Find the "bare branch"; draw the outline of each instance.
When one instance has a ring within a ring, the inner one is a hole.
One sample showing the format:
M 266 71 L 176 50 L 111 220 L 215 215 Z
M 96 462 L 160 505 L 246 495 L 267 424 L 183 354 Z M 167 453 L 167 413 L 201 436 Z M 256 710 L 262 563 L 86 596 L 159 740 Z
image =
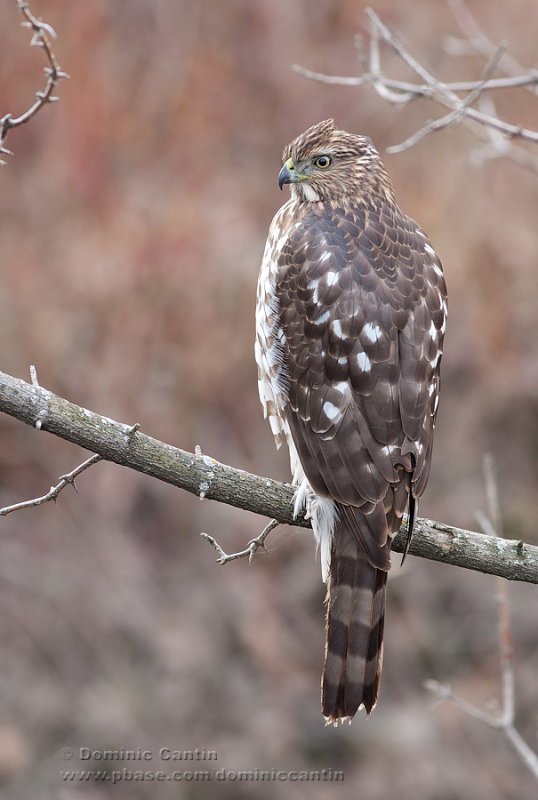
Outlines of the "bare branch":
M 507 42 L 501 42 L 494 52 L 492 54 L 485 68 L 479 81 L 462 103 L 462 109 L 471 107 L 484 90 L 500 60 L 503 56 L 508 46 Z
M 383 78 L 381 70 L 380 39 L 380 31 L 376 25 L 372 24 L 370 41 L 369 60 L 370 73 L 372 77 L 371 83 L 381 97 L 391 103 L 406 103 L 413 98 L 412 93 L 408 92 L 392 91 L 386 84 Z M 369 9 L 365 10 L 368 14 Z
M 422 138 L 430 133 L 452 125 L 456 125 L 463 121 L 467 110 L 476 100 L 482 92 L 487 84 L 494 69 L 506 49 L 506 43 L 502 43 L 493 54 L 484 71 L 482 78 L 478 81 L 465 99 L 459 102 L 459 105 L 452 111 L 443 117 L 434 121 L 430 122 L 402 143 L 398 145 L 387 148 L 387 152 L 396 153 L 401 152 L 413 146 Z
M 366 13 L 383 38 L 420 78 L 435 91 L 434 97 L 438 102 L 455 110 L 462 107 L 462 101 L 447 85 L 436 78 L 407 51 L 403 45 L 381 21 L 371 8 L 367 8 Z M 510 124 L 467 106 L 464 118 L 468 118 L 483 125 L 493 127 L 511 138 L 523 138 L 533 142 L 538 142 L 538 131 L 533 131 L 517 125 Z
M 0 410 L 33 427 L 37 420 L 41 420 L 41 430 L 49 432 L 98 454 L 105 459 L 138 471 L 179 487 L 191 493 L 247 510 L 287 524 L 308 528 L 311 523 L 302 516 L 295 519 L 293 512 L 294 486 L 258 476 L 223 464 L 206 455 L 186 452 L 141 433 L 138 424 L 133 426 L 120 423 L 69 402 L 47 390 L 0 372 Z M 519 581 L 538 583 L 538 547 L 469 531 L 426 519 L 417 519 L 409 553 L 422 557 Z M 407 531 L 404 525 L 393 541 L 392 550 L 402 553 L 406 547 Z
M 422 79 L 427 86 L 437 89 L 442 94 L 448 96 L 450 91 L 442 84 L 406 50 L 402 43 L 394 36 L 388 27 L 384 25 L 373 9 L 368 7 L 364 10 L 370 20 L 372 28 L 372 35 L 376 37 L 381 37 L 411 69 L 418 77 Z
M 495 465 L 494 460 L 491 454 L 487 453 L 484 457 L 483 465 L 484 479 L 485 484 L 489 526 L 496 536 L 502 536 L 502 527 L 500 505 L 498 494 L 498 488 L 495 471 Z
M 502 682 L 503 710 L 502 721 L 505 728 L 513 726 L 515 714 L 515 682 L 513 666 L 513 652 L 511 623 L 507 584 L 502 578 L 497 578 L 498 631 L 499 635 L 500 659 Z M 483 463 L 484 480 L 486 492 L 486 499 L 488 512 L 485 532 L 490 529 L 496 536 L 503 536 L 502 524 L 494 460 L 491 454 L 486 454 Z
M 517 730 L 512 726 L 507 726 L 505 729 L 505 734 L 522 760 L 534 776 L 538 781 L 538 756 L 523 739 Z
M 265 541 L 268 535 L 279 523 L 276 519 L 272 519 L 265 527 L 259 535 L 259 536 L 249 541 L 247 548 L 241 551 L 231 554 L 226 554 L 215 538 L 204 532 L 199 534 L 204 538 L 213 546 L 219 555 L 217 563 L 223 565 L 231 561 L 247 557 L 251 565 L 255 554 L 259 548 L 265 548 Z
M 370 84 L 382 98 L 390 103 L 404 105 L 419 97 L 424 97 L 449 109 L 448 113 L 438 119 L 430 121 L 400 144 L 387 148 L 388 152 L 396 153 L 412 147 L 427 135 L 452 125 L 463 124 L 470 127 L 475 135 L 485 143 L 484 152 L 479 151 L 478 155 L 484 157 L 507 157 L 527 168 L 538 172 L 538 160 L 512 141 L 518 139 L 538 144 L 538 132 L 500 119 L 493 104 L 477 108 L 473 105 L 487 92 L 497 89 L 504 89 L 525 86 L 535 91 L 538 84 L 538 71 L 532 69 L 525 75 L 518 74 L 508 78 L 493 78 L 492 73 L 500 63 L 510 65 L 512 72 L 517 65 L 507 60 L 505 43 L 495 47 L 488 41 L 488 47 L 481 47 L 481 52 L 487 53 L 488 62 L 481 78 L 477 81 L 452 83 L 441 81 L 422 65 L 380 19 L 370 7 L 364 10 L 370 21 L 370 46 L 368 52 L 360 38 L 356 43 L 360 61 L 365 73 L 358 77 L 331 76 L 310 71 L 296 65 L 292 68 L 306 78 L 330 84 L 337 84 L 358 87 Z M 381 63 L 381 42 L 391 48 L 419 79 L 417 83 L 395 80 L 384 75 Z M 461 0 L 454 0 L 455 5 L 462 6 Z M 462 98 L 458 95 L 467 91 L 467 97 Z
M 307 69 L 297 64 L 292 64 L 291 69 L 305 78 L 330 85 L 340 85 L 358 87 L 372 83 L 375 77 L 367 70 L 362 76 L 345 76 L 329 75 Z M 538 86 L 538 71 L 531 71 L 530 73 L 511 78 L 493 78 L 485 82 L 481 92 L 502 89 L 509 89 Z M 382 78 L 384 86 L 397 92 L 401 92 L 405 97 L 406 102 L 419 97 L 431 98 L 433 94 L 431 86 L 424 84 L 415 84 L 383 76 Z M 469 92 L 474 90 L 477 86 L 481 85 L 482 81 L 445 82 L 444 84 L 451 92 Z M 395 102 L 405 102 L 398 98 Z
M 514 725 L 515 713 L 515 681 L 513 663 L 513 648 L 507 584 L 503 578 L 497 576 L 497 599 L 502 695 L 502 709 L 499 715 L 489 713 L 453 693 L 449 686 L 430 680 L 425 683 L 426 688 L 433 693 L 438 702 L 447 701 L 468 715 L 492 728 L 502 731 L 508 739 L 522 760 L 538 781 L 538 756 L 523 739 Z M 493 460 L 490 454 L 484 458 L 484 477 L 488 510 L 488 514 L 481 513 L 478 515 L 485 533 L 499 536 L 501 532 L 501 519 L 497 485 Z
M 469 716 L 495 729 L 501 729 L 505 727 L 504 720 L 485 711 L 473 704 L 453 693 L 449 685 L 430 679 L 424 682 L 425 688 L 432 693 L 435 699 L 438 703 L 446 701 L 458 708 Z
M 29 500 L 20 502 L 0 509 L 0 515 L 5 516 L 13 512 L 42 505 L 47 502 L 56 501 L 61 491 L 70 485 L 77 491 L 75 480 L 80 474 L 98 461 L 102 460 L 102 456 L 95 454 L 70 472 L 61 476 L 59 482 L 54 486 L 43 496 Z
M 11 155 L 10 151 L 3 146 L 9 131 L 14 128 L 26 123 L 39 112 L 44 105 L 59 100 L 52 94 L 61 79 L 70 77 L 59 66 L 50 40 L 56 38 L 56 34 L 52 26 L 35 17 L 30 10 L 29 5 L 23 0 L 16 0 L 17 6 L 24 18 L 21 26 L 30 28 L 32 32 L 30 46 L 42 47 L 49 65 L 45 70 L 48 77 L 44 90 L 36 92 L 36 101 L 24 113 L 17 117 L 13 117 L 10 113 L 5 114 L 0 121 L 0 154 Z M 0 160 L 0 164 L 6 163 Z
M 489 57 L 494 49 L 494 45 L 479 26 L 476 20 L 462 0 L 446 0 L 447 4 L 466 39 L 460 45 L 459 53 L 455 47 L 457 54 L 473 52 Z
M 432 693 L 438 702 L 447 701 L 471 717 L 494 729 L 501 730 L 508 739 L 522 760 L 534 776 L 538 780 L 538 756 L 523 739 L 513 724 L 513 708 L 510 704 L 514 700 L 507 697 L 505 685 L 503 680 L 503 698 L 504 704 L 509 703 L 509 705 L 503 705 L 503 712 L 499 717 L 484 711 L 477 706 L 454 694 L 449 686 L 433 680 L 425 681 L 425 687 Z M 504 583 L 501 578 L 497 580 Z
M 307 79 L 328 84 L 343 85 L 357 87 L 373 82 L 373 76 L 370 72 L 359 77 L 351 76 L 334 76 L 309 70 L 297 64 L 292 64 L 291 69 Z
M 496 48 L 494 44 L 481 28 L 463 0 L 446 0 L 448 5 L 465 38 L 463 42 L 451 36 L 445 44 L 446 51 L 456 55 L 467 54 L 472 51 L 488 59 Z M 525 70 L 518 62 L 509 55 L 505 53 L 500 63 L 501 70 L 512 76 L 516 76 Z M 535 94 L 538 90 L 535 84 L 526 86 Z

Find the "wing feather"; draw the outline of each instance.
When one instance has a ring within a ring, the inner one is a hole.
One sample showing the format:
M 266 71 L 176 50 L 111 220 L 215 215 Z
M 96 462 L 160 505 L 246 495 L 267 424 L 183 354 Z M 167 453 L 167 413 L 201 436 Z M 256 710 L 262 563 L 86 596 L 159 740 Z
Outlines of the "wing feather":
M 400 485 L 402 470 L 411 476 L 416 497 L 424 489 L 429 463 L 442 338 L 444 286 L 436 257 L 422 231 L 395 206 L 389 212 L 385 205 L 380 211 L 373 207 L 345 211 L 326 207 L 308 212 L 295 227 L 280 255 L 276 288 L 280 321 L 286 342 L 285 371 L 288 382 L 288 423 L 306 475 L 314 490 L 343 504 L 371 510 L 385 499 L 387 487 Z

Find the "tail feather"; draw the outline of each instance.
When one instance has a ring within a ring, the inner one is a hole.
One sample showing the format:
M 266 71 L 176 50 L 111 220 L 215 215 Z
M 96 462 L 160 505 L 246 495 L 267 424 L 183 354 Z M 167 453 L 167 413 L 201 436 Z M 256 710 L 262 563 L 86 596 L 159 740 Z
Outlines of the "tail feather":
M 325 660 L 322 682 L 322 711 L 328 721 L 336 722 L 340 718 L 352 718 L 360 707 L 364 707 L 369 715 L 377 702 L 382 662 L 387 571 L 373 566 L 360 552 L 352 535 L 342 526 L 338 526 L 334 538 L 331 557 L 331 572 L 329 580 L 327 602 L 327 634 Z

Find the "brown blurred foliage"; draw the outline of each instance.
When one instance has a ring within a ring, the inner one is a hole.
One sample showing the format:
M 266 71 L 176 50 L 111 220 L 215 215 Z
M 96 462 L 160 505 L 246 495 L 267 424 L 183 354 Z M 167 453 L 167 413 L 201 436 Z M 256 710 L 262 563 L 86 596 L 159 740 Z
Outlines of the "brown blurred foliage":
M 253 354 L 255 283 L 269 221 L 283 199 L 276 184 L 282 147 L 306 126 L 333 115 L 341 127 L 371 135 L 381 152 L 419 127 L 433 110 L 422 100 L 403 110 L 388 106 L 370 90 L 318 85 L 290 72 L 292 62 L 334 74 L 352 74 L 358 69 L 353 43 L 364 5 L 358 0 L 125 0 L 66 3 L 61 0 L 35 0 L 31 9 L 57 29 L 56 56 L 71 78 L 58 87 L 61 100 L 7 138 L 14 155 L 0 173 L 2 268 L 0 299 L 1 370 L 26 378 L 32 362 L 43 385 L 71 400 L 189 450 L 197 444 L 218 460 L 280 479 L 290 477 L 285 453 L 277 453 L 259 407 Z M 432 676 L 479 702 L 499 695 L 493 578 L 414 560 L 391 574 L 385 666 L 380 703 L 371 718 L 337 730 L 325 728 L 319 710 L 319 682 L 323 652 L 323 592 L 311 537 L 303 531 L 277 528 L 252 568 L 240 561 L 221 568 L 198 533 L 207 529 L 230 551 L 241 548 L 265 523 L 257 517 L 192 497 L 127 470 L 101 463 L 80 478 L 78 494 L 66 490 L 55 504 L 1 519 L 0 788 L 4 797 L 129 798 L 271 797 L 283 784 L 200 783 L 70 784 L 60 781 L 59 770 L 103 764 L 78 761 L 78 748 L 151 748 L 158 768 L 158 748 L 217 750 L 219 767 L 230 769 L 344 769 L 345 783 L 287 783 L 282 791 L 296 798 L 412 798 L 535 798 L 532 780 L 502 738 L 446 706 L 433 711 L 421 683 Z M 442 397 L 432 475 L 420 514 L 475 529 L 475 511 L 485 506 L 480 463 L 486 450 L 496 457 L 506 534 L 534 542 L 538 450 L 537 177 L 506 160 L 471 165 L 472 134 L 456 128 L 430 137 L 413 150 L 385 158 L 403 208 L 424 226 L 443 260 L 451 298 Z M 41 493 L 86 456 L 81 450 L 5 418 L 0 420 L 0 506 Z M 484 63 L 476 57 L 452 58 L 441 47 L 444 34 L 460 35 L 444 2 L 378 0 L 374 8 L 428 67 L 445 80 L 477 79 Z M 41 86 L 42 53 L 29 45 L 14 3 L 4 0 L 0 33 L 0 113 L 21 113 Z M 535 586 L 512 586 L 519 730 L 537 747 Z M 470 0 L 470 7 L 493 40 L 509 39 L 512 56 L 533 67 L 537 26 L 534 0 L 506 3 Z M 529 92 L 519 89 L 498 99 L 500 113 L 534 128 Z M 72 762 L 59 757 L 64 744 L 76 750 Z

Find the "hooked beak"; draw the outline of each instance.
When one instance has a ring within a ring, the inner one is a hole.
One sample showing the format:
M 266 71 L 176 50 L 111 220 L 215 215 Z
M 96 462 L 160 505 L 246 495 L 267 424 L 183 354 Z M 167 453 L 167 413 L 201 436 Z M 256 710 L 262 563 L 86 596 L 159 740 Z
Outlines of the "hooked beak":
M 278 177 L 278 184 L 280 189 L 282 190 L 284 184 L 296 183 L 299 179 L 296 171 L 295 166 L 291 158 L 286 161 L 286 162 L 280 171 Z

